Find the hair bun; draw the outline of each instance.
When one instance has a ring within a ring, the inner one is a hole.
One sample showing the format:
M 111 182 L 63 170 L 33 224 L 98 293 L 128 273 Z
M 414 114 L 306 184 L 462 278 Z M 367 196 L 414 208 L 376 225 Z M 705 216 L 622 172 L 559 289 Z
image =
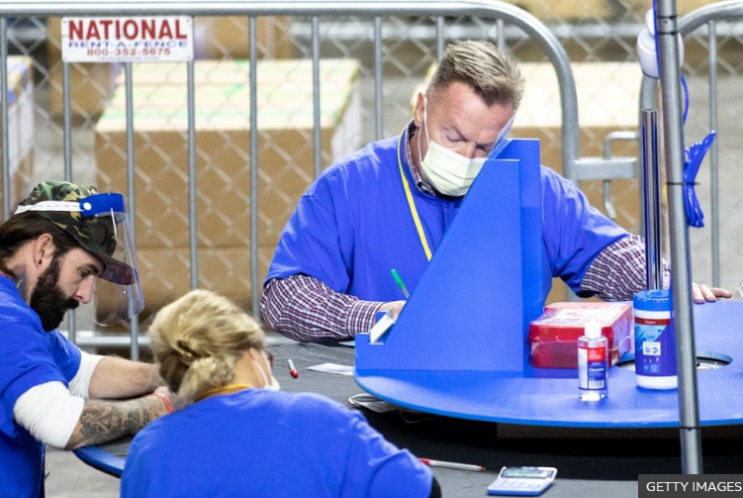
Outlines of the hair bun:
M 190 340 L 186 339 L 177 339 L 175 350 L 180 354 L 182 358 L 186 360 L 189 364 L 195 360 L 203 358 L 208 356 L 196 351 L 196 348 L 192 344 Z

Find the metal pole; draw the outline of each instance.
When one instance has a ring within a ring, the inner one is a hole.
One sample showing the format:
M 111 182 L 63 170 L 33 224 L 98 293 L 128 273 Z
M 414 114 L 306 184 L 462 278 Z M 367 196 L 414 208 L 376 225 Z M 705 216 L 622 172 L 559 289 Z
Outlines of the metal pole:
M 7 19 L 3 16 L 0 20 L 0 90 L 1 94 L 0 103 L 0 112 L 2 124 L 2 160 L 3 182 L 3 219 L 6 220 L 11 216 L 11 206 L 10 199 L 11 193 L 9 135 L 9 120 L 8 65 L 7 34 Z
M 321 137 L 321 109 L 320 86 L 320 47 L 319 18 L 316 16 L 312 18 L 312 62 L 313 84 L 313 130 L 314 174 L 316 179 L 319 176 L 321 171 L 322 152 Z
M 135 179 L 134 133 L 133 98 L 133 79 L 132 62 L 125 63 L 126 118 L 127 174 L 128 209 L 132 216 L 132 225 L 131 234 L 133 247 L 136 247 L 136 212 Z M 130 321 L 130 357 L 132 361 L 139 361 L 139 327 L 138 316 L 135 315 Z
M 73 182 L 72 157 L 72 137 L 70 83 L 69 63 L 63 61 L 63 133 L 64 139 L 63 148 L 64 170 L 64 180 L 68 182 Z M 68 329 L 69 339 L 74 345 L 76 342 L 76 312 L 72 309 L 68 314 Z
M 437 57 L 437 61 L 440 61 L 443 57 L 445 49 L 445 39 L 444 34 L 445 24 L 445 20 L 443 16 L 436 17 L 436 37 Z
M 651 290 L 661 289 L 663 285 L 662 279 L 663 271 L 661 260 L 661 225 L 660 202 L 660 182 L 658 136 L 657 109 L 643 109 L 642 114 L 642 162 L 645 188 L 644 205 L 645 221 L 644 225 L 646 266 L 646 289 Z
M 195 127 L 195 62 L 192 58 L 187 64 L 188 136 L 188 191 L 189 213 L 189 237 L 190 259 L 190 284 L 192 290 L 198 288 L 198 275 L 197 238 L 198 231 L 197 222 L 197 208 L 196 165 L 195 142 L 196 142 Z
M 249 76 L 250 80 L 250 173 L 251 182 L 250 189 L 250 218 L 251 222 L 250 233 L 250 260 L 253 316 L 260 321 L 260 289 L 258 277 L 258 114 L 257 71 L 257 26 L 256 17 L 252 16 L 249 19 L 249 28 L 250 46 L 249 50 L 250 62 Z
M 715 287 L 720 287 L 720 238 L 719 215 L 719 197 L 718 140 L 714 140 L 710 151 L 711 221 L 712 267 L 712 282 Z M 718 124 L 717 66 L 717 49 L 716 22 L 712 20 L 709 24 L 709 89 L 710 129 L 716 131 Z
M 678 35 L 678 23 L 675 0 L 659 0 L 657 15 L 664 128 L 664 138 L 671 241 L 670 247 L 673 266 L 672 288 L 674 300 L 674 316 L 679 389 L 680 433 L 682 456 L 682 470 L 684 474 L 699 474 L 703 472 L 699 419 L 695 354 L 694 328 L 691 303 L 691 269 L 689 247 L 688 227 L 684 209 L 683 193 L 684 139 L 682 123 L 682 109 L 680 83 Z
M 384 135 L 383 97 L 383 69 L 382 46 L 382 17 L 374 17 L 374 42 L 375 64 L 375 140 L 381 140 Z
M 642 109 L 656 109 L 658 106 L 656 95 L 658 84 L 658 80 L 645 76 L 642 80 L 640 95 L 640 111 L 638 115 L 639 122 L 638 129 L 641 129 L 643 120 Z M 644 203 L 645 195 L 645 186 L 643 181 L 639 182 L 639 206 L 640 210 L 639 215 L 640 225 L 639 234 L 645 234 L 645 222 L 646 216 Z M 638 141 L 638 157 L 643 157 L 644 151 L 642 137 Z M 638 179 L 642 173 L 638 171 Z
M 500 50 L 504 52 L 506 48 L 505 39 L 505 27 L 504 29 L 505 24 L 502 18 L 496 20 L 497 35 L 496 33 L 497 39 L 497 46 Z

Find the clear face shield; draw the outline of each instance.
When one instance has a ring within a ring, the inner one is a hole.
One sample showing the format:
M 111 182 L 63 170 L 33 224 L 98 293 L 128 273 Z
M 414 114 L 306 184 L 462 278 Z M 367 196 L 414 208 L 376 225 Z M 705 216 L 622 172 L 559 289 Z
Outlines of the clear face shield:
M 17 213 L 28 211 L 40 211 L 55 224 L 73 237 L 79 245 L 99 260 L 104 267 L 95 282 L 91 301 L 94 306 L 94 323 L 105 326 L 112 325 L 129 319 L 141 312 L 144 306 L 136 260 L 136 254 L 123 195 L 115 193 L 103 193 L 85 197 L 75 201 L 44 201 L 32 205 L 19 207 Z
M 94 320 L 99 325 L 112 325 L 129 319 L 141 312 L 144 306 L 136 259 L 136 254 L 133 242 L 132 231 L 126 211 L 123 195 L 104 193 L 87 197 L 80 201 L 83 216 L 91 227 L 90 232 L 93 244 L 92 248 L 85 247 L 104 262 L 104 269 L 95 285 L 92 301 L 95 309 Z

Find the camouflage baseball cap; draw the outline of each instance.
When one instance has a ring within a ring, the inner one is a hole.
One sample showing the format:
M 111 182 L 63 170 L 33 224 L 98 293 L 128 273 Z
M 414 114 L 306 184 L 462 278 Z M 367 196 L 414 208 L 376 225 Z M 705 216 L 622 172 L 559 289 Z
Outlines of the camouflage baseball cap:
M 111 282 L 128 285 L 135 279 L 134 270 L 129 266 L 111 257 L 116 249 L 117 241 L 115 227 L 110 217 L 86 217 L 80 212 L 59 210 L 34 210 L 34 212 L 48 220 L 71 236 L 81 247 L 99 258 L 105 267 L 100 277 Z M 90 186 L 84 186 L 62 181 L 46 181 L 35 186 L 30 195 L 19 204 L 19 212 L 26 206 L 30 206 L 46 201 L 69 202 L 75 202 L 98 193 L 97 188 Z

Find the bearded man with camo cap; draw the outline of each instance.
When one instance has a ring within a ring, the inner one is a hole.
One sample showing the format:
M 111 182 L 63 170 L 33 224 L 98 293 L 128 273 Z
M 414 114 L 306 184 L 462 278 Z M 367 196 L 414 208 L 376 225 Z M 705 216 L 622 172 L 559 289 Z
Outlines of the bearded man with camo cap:
M 95 322 L 106 325 L 130 318 L 142 310 L 143 304 L 123 196 L 119 194 L 98 194 L 95 188 L 48 180 L 36 186 L 29 197 L 22 201 L 14 215 L 0 226 L 0 489 L 3 496 L 35 497 L 44 495 L 44 443 L 60 448 L 73 449 L 114 439 L 136 432 L 153 419 L 172 411 L 171 397 L 153 365 L 84 353 L 56 330 L 67 312 L 82 303 L 95 302 Z

